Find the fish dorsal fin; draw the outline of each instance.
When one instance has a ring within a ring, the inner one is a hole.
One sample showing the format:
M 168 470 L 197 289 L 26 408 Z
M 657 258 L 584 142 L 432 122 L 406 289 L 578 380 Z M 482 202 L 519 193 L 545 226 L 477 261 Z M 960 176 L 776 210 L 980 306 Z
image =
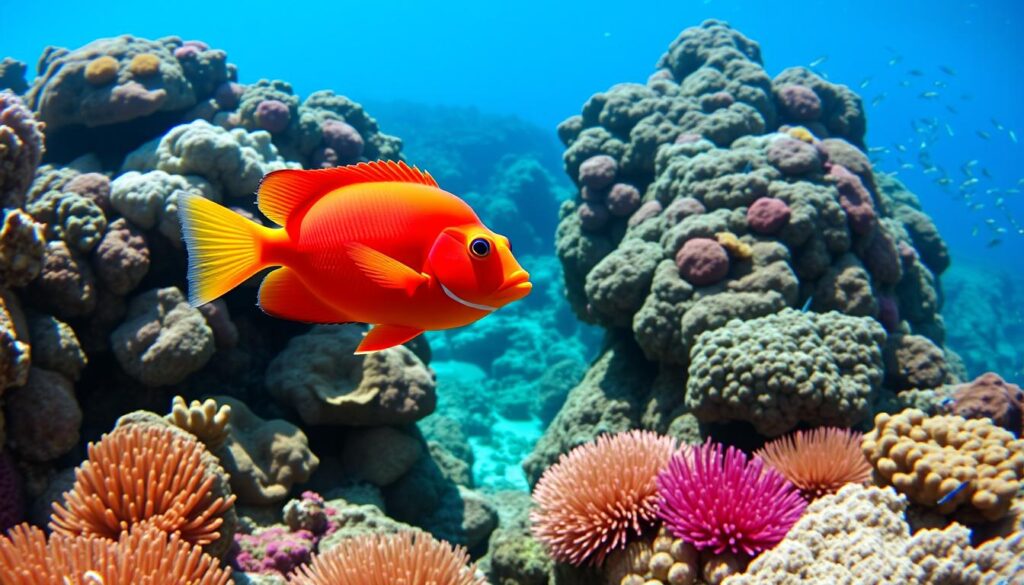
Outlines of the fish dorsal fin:
M 419 184 L 437 187 L 436 181 L 427 172 L 408 166 L 404 161 L 374 161 L 334 168 L 313 170 L 286 169 L 271 172 L 264 177 L 257 192 L 257 205 L 264 215 L 279 225 L 285 226 L 292 213 L 304 204 L 315 200 L 336 189 L 353 184 L 381 182 L 401 182 Z

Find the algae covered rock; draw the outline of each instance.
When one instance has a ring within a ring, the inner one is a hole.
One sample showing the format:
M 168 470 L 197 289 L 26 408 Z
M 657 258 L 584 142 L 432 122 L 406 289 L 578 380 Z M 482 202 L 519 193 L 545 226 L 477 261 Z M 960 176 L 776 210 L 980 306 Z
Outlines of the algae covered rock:
M 315 326 L 309 333 L 293 338 L 288 345 L 269 365 L 266 375 L 266 388 L 275 399 L 296 409 L 305 424 L 362 425 L 371 426 L 414 422 L 432 413 L 436 405 L 435 383 L 432 373 L 408 347 L 400 346 L 366 355 L 354 355 L 355 349 L 362 340 L 363 332 L 357 325 Z

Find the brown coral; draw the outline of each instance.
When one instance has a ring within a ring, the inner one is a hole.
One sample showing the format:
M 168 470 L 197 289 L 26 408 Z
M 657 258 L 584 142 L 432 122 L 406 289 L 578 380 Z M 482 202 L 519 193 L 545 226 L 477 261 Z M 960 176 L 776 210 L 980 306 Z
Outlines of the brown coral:
M 225 585 L 232 583 L 229 570 L 221 567 L 215 559 L 203 553 L 200 547 L 190 544 L 175 534 L 168 534 L 152 526 L 138 526 L 120 536 L 116 542 L 93 536 L 89 537 L 53 534 L 48 541 L 40 529 L 23 524 L 12 529 L 7 536 L 0 536 L 0 582 L 4 585 L 66 585 L 70 583 L 95 583 L 145 585 L 167 585 L 185 583 L 192 585 Z
M 969 383 L 957 386 L 953 396 L 951 408 L 953 414 L 967 418 L 989 418 L 997 425 L 1020 437 L 1024 420 L 1024 391 L 1018 385 L 1006 382 L 998 375 L 989 371 Z
M 986 419 L 968 420 L 958 416 L 944 415 L 928 417 L 920 410 L 908 409 L 896 415 L 880 414 L 875 418 L 875 428 L 862 439 L 862 450 L 875 470 L 875 480 L 882 485 L 892 485 L 915 502 L 928 507 L 936 507 L 942 514 L 962 513 L 966 520 L 976 519 L 977 514 L 988 520 L 998 520 L 1007 514 L 1024 477 L 1024 440 L 1015 440 L 1012 434 Z
M 233 506 L 235 496 L 213 498 L 212 491 L 216 477 L 205 471 L 202 456 L 204 449 L 199 442 L 166 428 L 132 425 L 119 428 L 88 447 L 89 458 L 76 471 L 76 479 L 72 490 L 64 494 L 64 504 L 55 503 L 50 527 L 55 532 L 67 535 L 94 535 L 115 539 L 136 524 L 151 524 L 169 533 L 179 534 L 187 542 L 200 545 L 211 544 L 221 538 L 218 530 L 224 521 L 222 516 Z
M 118 64 L 117 60 L 109 56 L 101 56 L 89 62 L 85 69 L 85 78 L 87 82 L 93 85 L 98 86 L 104 85 L 114 80 L 117 75 L 118 68 Z
M 310 565 L 302 566 L 289 581 L 289 585 L 392 585 L 398 583 L 406 585 L 485 585 L 485 579 L 477 574 L 476 565 L 466 567 L 469 557 L 465 549 L 452 546 L 444 541 L 439 541 L 424 533 L 401 532 L 396 534 L 373 534 L 361 535 L 344 540 L 327 552 L 316 557 Z
M 861 433 L 839 428 L 820 428 L 809 431 L 799 431 L 768 443 L 755 453 L 797 486 L 809 501 L 835 492 L 844 485 L 850 483 L 866 483 L 870 478 L 871 468 L 860 447 Z
M 546 545 L 552 556 L 557 560 L 577 565 L 587 563 L 600 564 L 609 553 L 626 545 L 630 537 L 638 536 L 654 524 L 657 501 L 657 474 L 665 466 L 675 449 L 675 440 L 647 431 L 631 431 L 610 435 L 604 435 L 561 456 L 558 462 L 544 473 L 534 489 L 533 498 L 538 508 L 531 513 L 532 530 L 535 537 Z

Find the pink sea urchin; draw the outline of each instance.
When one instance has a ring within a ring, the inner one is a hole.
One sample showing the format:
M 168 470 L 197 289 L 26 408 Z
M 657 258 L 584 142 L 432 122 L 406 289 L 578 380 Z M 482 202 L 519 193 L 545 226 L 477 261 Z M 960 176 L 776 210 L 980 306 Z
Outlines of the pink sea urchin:
M 545 471 L 534 489 L 533 499 L 537 507 L 531 514 L 532 531 L 535 537 L 545 545 L 556 560 L 579 566 L 585 563 L 600 564 L 611 551 L 627 546 L 628 538 L 638 536 L 655 524 L 658 495 L 657 476 L 675 450 L 675 439 L 646 431 L 631 431 L 612 435 L 603 435 L 593 442 L 582 445 L 563 455 L 555 465 Z
M 744 452 L 732 447 L 724 448 L 709 441 L 703 445 L 679 450 L 658 477 L 659 499 L 658 513 L 671 533 L 701 550 L 710 549 L 715 555 L 725 551 L 752 556 L 777 544 L 800 517 L 806 505 L 798 490 L 778 472 L 765 466 L 759 456 L 748 460 Z

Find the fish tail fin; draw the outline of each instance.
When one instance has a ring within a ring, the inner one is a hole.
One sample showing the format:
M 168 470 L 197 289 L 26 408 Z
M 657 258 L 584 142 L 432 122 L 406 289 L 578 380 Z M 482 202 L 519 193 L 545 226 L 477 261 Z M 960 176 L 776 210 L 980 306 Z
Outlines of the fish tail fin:
M 270 264 L 264 261 L 264 249 L 270 230 L 215 202 L 195 194 L 188 194 L 178 197 L 178 212 L 183 236 L 188 252 L 188 273 L 189 303 L 194 307 L 210 302 L 231 290 Z

